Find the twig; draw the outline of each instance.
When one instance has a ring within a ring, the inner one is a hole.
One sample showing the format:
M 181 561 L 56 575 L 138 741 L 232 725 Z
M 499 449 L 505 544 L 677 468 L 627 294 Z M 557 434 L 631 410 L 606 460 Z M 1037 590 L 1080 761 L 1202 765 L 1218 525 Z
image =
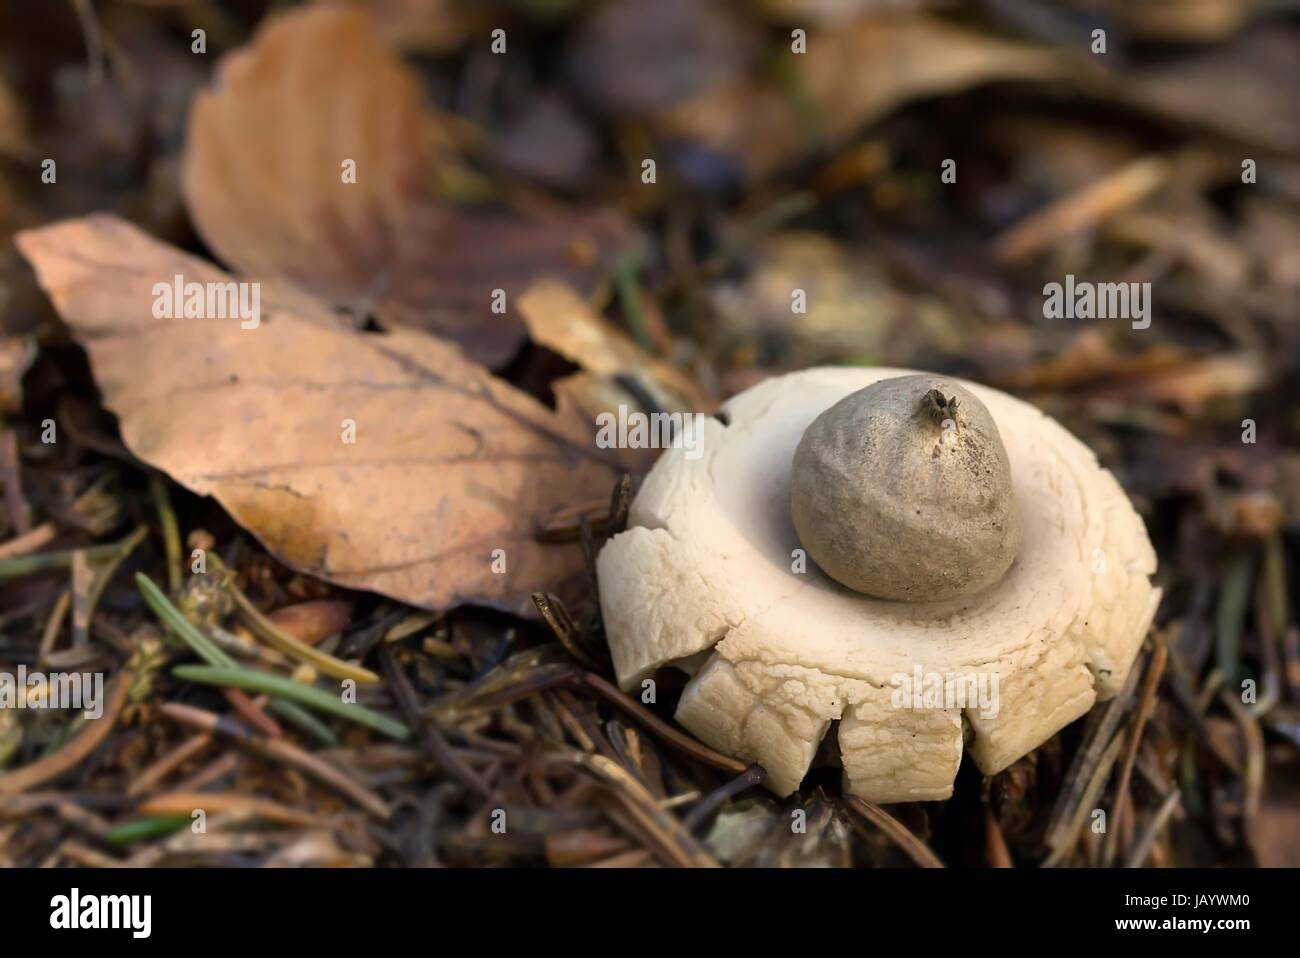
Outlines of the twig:
M 235 793 L 191 792 L 171 792 L 150 799 L 142 803 L 136 811 L 145 816 L 192 816 L 193 811 L 200 809 L 209 815 L 237 812 L 277 824 L 334 830 L 339 824 L 324 816 L 299 811 L 269 799 Z
M 150 489 L 160 521 L 166 555 L 169 591 L 174 595 L 178 593 L 182 584 L 181 541 L 178 522 L 170 498 L 166 481 L 157 472 L 151 472 L 149 476 Z
M 1001 263 L 1014 263 L 1050 246 L 1059 239 L 1077 234 L 1097 225 L 1118 212 L 1139 203 L 1167 181 L 1171 168 L 1170 162 L 1158 157 L 1142 157 L 1107 174 L 1076 191 L 1054 201 L 1041 210 L 1029 216 L 1004 233 L 995 243 L 994 254 Z
M 620 765 L 603 756 L 571 751 L 565 755 L 548 756 L 548 761 L 577 765 L 589 771 L 605 783 L 649 843 L 660 852 L 668 864 L 679 867 L 717 867 L 717 863 L 686 828 L 684 824 L 662 809 L 645 787 Z
M 702 825 L 724 804 L 748 789 L 762 784 L 766 777 L 766 770 L 759 765 L 753 763 L 740 775 L 713 791 L 696 804 L 683 820 L 683 824 L 689 831 L 694 832 Z
M 943 863 L 927 845 L 900 822 L 879 806 L 853 795 L 847 795 L 845 801 L 846 806 L 885 833 L 918 865 L 925 868 L 944 868 Z
M 70 607 L 72 598 L 70 590 L 64 589 L 60 594 L 46 622 L 38 648 L 37 659 L 38 663 L 45 665 L 53 650 Z
M 1255 572 L 1255 554 L 1251 552 L 1238 556 L 1230 565 L 1224 577 L 1216 612 L 1216 663 L 1226 685 L 1235 685 L 1240 665 L 1240 641 L 1243 624 L 1249 603 L 1251 587 Z
M 296 639 L 286 633 L 260 612 L 232 580 L 226 579 L 225 589 L 234 601 L 236 609 L 251 631 L 278 651 L 299 661 L 309 664 L 323 674 L 340 679 L 351 679 L 357 682 L 370 684 L 379 682 L 379 676 L 370 670 L 343 661 Z M 218 558 L 214 556 L 209 558 L 219 569 L 223 567 Z
M 1167 661 L 1167 647 L 1157 634 L 1153 654 L 1148 665 L 1144 679 L 1142 693 L 1129 737 L 1113 802 L 1112 811 L 1102 856 L 1103 867 L 1109 867 L 1114 861 L 1118 846 L 1125 812 L 1131 803 L 1129 788 L 1133 767 L 1146 724 L 1154 707 L 1157 689 Z
M 379 652 L 381 669 L 384 673 L 390 690 L 405 719 L 417 732 L 428 753 L 439 767 L 444 769 L 477 794 L 483 797 L 489 796 L 491 791 L 485 782 L 457 756 L 437 727 L 432 722 L 421 717 L 413 688 L 398 664 L 389 646 L 381 645 Z
M 579 639 L 579 631 L 561 600 L 550 592 L 534 592 L 531 598 L 540 615 L 563 646 L 583 667 L 592 670 L 600 669 L 600 664 L 586 652 Z
M 1139 671 L 1135 668 L 1131 670 L 1121 691 L 1089 717 L 1085 738 L 1075 754 L 1052 810 L 1044 836 L 1044 844 L 1050 849 L 1059 849 L 1070 830 L 1088 784 L 1128 710 L 1138 682 Z
M 91 87 L 98 87 L 104 80 L 104 47 L 102 34 L 90 0 L 71 0 L 86 41 L 88 66 L 88 82 Z
M 137 572 L 136 584 L 149 608 L 172 633 L 181 640 L 200 658 L 211 666 L 223 668 L 242 668 L 235 661 L 187 619 L 146 575 Z M 308 712 L 293 702 L 276 697 L 268 705 L 269 710 L 301 729 L 323 744 L 332 745 L 337 744 L 337 740 L 331 731 Z M 229 689 L 235 697 L 227 696 L 231 703 L 243 711 L 242 705 L 252 703 L 236 689 Z
M 0 561 L 0 581 L 44 572 L 61 570 L 70 568 L 75 550 L 67 550 L 58 552 L 19 556 Z M 94 562 L 115 556 L 124 548 L 134 548 L 138 530 L 119 542 L 90 547 L 83 550 L 88 561 Z
M 12 772 L 0 775 L 0 795 L 18 793 L 56 778 L 77 766 L 106 739 L 125 705 L 133 677 L 129 671 L 122 670 L 114 678 L 105 691 L 106 702 L 100 719 L 85 723 L 80 731 L 56 752 Z
M 207 747 L 212 742 L 212 736 L 201 733 L 192 736 L 163 756 L 135 777 L 128 785 L 126 792 L 128 796 L 137 796 L 146 792 L 175 769 Z
M 1242 808 L 1242 825 L 1249 847 L 1257 854 L 1255 828 L 1263 790 L 1265 767 L 1265 745 L 1262 731 L 1258 722 L 1247 710 L 1240 700 L 1240 692 L 1226 687 L 1221 693 L 1220 699 L 1230 713 L 1240 729 L 1246 752 L 1243 777 L 1245 795 Z
M 20 464 L 16 433 L 11 429 L 5 429 L 0 434 L 0 479 L 3 483 L 6 508 L 9 514 L 11 524 L 20 538 L 31 532 L 31 512 L 22 491 Z
M 57 529 L 51 522 L 45 522 L 25 533 L 16 536 L 0 544 L 0 561 L 26 555 L 52 541 L 57 535 Z
M 1095 809 L 1097 801 L 1123 746 L 1124 735 L 1116 734 L 1105 749 L 1080 793 L 1078 803 L 1069 822 L 1059 835 L 1051 853 L 1040 865 L 1045 868 L 1057 867 L 1073 849 L 1078 839 L 1078 835 L 1090 810 Z
M 581 676 L 582 681 L 597 692 L 602 698 L 631 716 L 644 726 L 654 735 L 670 745 L 701 761 L 734 775 L 741 775 L 748 769 L 744 763 L 716 751 L 693 738 L 677 730 L 603 678 L 588 671 Z
M 355 782 L 341 770 L 283 740 L 265 740 L 238 722 L 207 711 L 178 703 L 165 703 L 158 708 L 161 714 L 188 726 L 210 734 L 219 734 L 230 738 L 241 746 L 265 757 L 275 759 L 300 770 L 341 793 L 382 820 L 387 820 L 392 812 L 379 796 Z
M 1126 867 L 1132 868 L 1141 867 L 1149 854 L 1158 836 L 1181 801 L 1181 791 L 1176 785 L 1168 793 L 1149 824 L 1137 841 L 1126 863 Z

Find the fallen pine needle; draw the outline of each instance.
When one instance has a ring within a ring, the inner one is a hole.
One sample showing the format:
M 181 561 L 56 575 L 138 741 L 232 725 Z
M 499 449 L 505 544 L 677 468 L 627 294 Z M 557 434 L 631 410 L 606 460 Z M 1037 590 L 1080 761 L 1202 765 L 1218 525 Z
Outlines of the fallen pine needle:
M 323 674 L 340 679 L 351 679 L 360 683 L 373 684 L 380 682 L 380 677 L 375 673 L 361 666 L 353 665 L 317 649 L 290 636 L 258 610 L 234 582 L 226 582 L 225 589 L 234 602 L 237 611 L 254 634 L 281 653 L 312 666 Z M 221 569 L 220 560 L 213 557 L 214 563 Z
M 218 686 L 271 694 L 326 712 L 367 727 L 400 741 L 410 737 L 410 730 L 405 726 L 363 706 L 345 703 L 334 695 L 289 679 L 241 667 L 223 667 L 187 665 L 175 667 L 172 672 L 177 678 Z
M 56 778 L 78 765 L 96 749 L 110 733 L 126 702 L 132 679 L 132 674 L 124 670 L 114 677 L 107 690 L 103 715 L 96 721 L 85 723 L 80 731 L 58 751 L 14 771 L 0 776 L 0 795 L 18 793 Z
M 270 799 L 231 793 L 185 792 L 173 792 L 154 797 L 141 804 L 138 809 L 141 814 L 154 817 L 183 817 L 188 821 L 196 810 L 201 810 L 210 815 L 229 812 L 247 814 L 265 821 L 283 825 L 323 828 L 333 830 L 337 823 L 319 815 L 298 811 Z
M 138 572 L 135 581 L 146 603 L 160 621 L 196 655 L 211 666 L 236 669 L 243 667 L 205 635 L 178 610 L 148 576 Z M 268 703 L 268 710 L 304 731 L 323 744 L 330 746 L 337 745 L 337 739 L 329 729 L 308 712 L 292 702 L 277 698 Z M 247 711 L 248 700 L 236 697 L 231 704 L 242 711 Z
M 357 783 L 342 770 L 282 739 L 268 740 L 257 735 L 237 721 L 200 709 L 178 703 L 167 703 L 159 707 L 160 713 L 187 726 L 204 732 L 220 734 L 229 737 L 242 746 L 266 758 L 282 762 L 307 774 L 333 788 L 382 820 L 390 819 L 391 811 L 383 800 L 372 791 Z
M 886 834 L 921 867 L 930 868 L 944 868 L 943 863 L 927 845 L 900 822 L 875 803 L 866 801 L 856 796 L 848 795 L 846 801 L 847 806 Z

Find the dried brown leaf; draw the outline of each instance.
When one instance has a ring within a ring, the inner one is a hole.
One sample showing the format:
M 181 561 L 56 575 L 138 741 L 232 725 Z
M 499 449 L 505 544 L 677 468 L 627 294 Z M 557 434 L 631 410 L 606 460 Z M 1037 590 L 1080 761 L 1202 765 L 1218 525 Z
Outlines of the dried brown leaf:
M 809 33 L 807 54 L 781 53 L 785 83 L 748 78 L 709 90 L 659 115 L 662 130 L 710 150 L 739 159 L 749 176 L 762 178 L 819 146 L 835 145 L 909 100 L 956 92 L 995 80 L 1040 79 L 1060 73 L 1061 62 L 1056 54 L 991 37 L 923 15 L 867 17 L 822 33 Z
M 509 297 L 538 275 L 554 275 L 585 287 L 601 272 L 602 255 L 613 253 L 627 235 L 623 220 L 611 213 L 561 213 L 544 217 L 467 211 L 449 200 L 471 176 L 458 151 L 469 137 L 452 118 L 434 113 L 425 103 L 419 81 L 380 40 L 366 11 L 352 6 L 312 6 L 270 19 L 250 44 L 221 61 L 217 85 L 194 99 L 184 160 L 183 185 L 187 205 L 200 234 L 221 259 L 239 271 L 265 279 L 280 277 L 359 314 L 374 313 L 383 324 L 421 327 L 456 339 L 471 358 L 496 366 L 509 358 L 524 339 L 524 328 L 510 310 L 492 312 L 494 290 L 503 289 Z M 345 162 L 355 163 L 355 182 L 344 182 Z
M 229 276 L 113 217 L 95 216 L 21 233 L 17 241 L 56 307 L 86 347 L 106 403 L 120 418 L 123 438 L 134 453 L 197 493 L 211 495 L 285 563 L 346 587 L 369 589 L 434 610 L 469 601 L 534 615 L 529 593 L 544 589 L 562 592 L 580 579 L 581 553 L 577 546 L 543 546 L 533 541 L 538 522 L 564 505 L 608 495 L 624 465 L 617 451 L 595 448 L 592 422 L 563 402 L 555 413 L 467 360 L 455 346 L 411 329 L 370 335 L 339 327 L 327 309 L 272 305 L 256 328 L 244 329 L 238 320 L 154 319 L 152 286 L 180 274 L 189 282 L 229 282 Z M 355 421 L 356 442 L 342 442 L 344 420 Z M 495 549 L 505 552 L 505 572 L 493 574 Z
M 1183 122 L 1200 125 L 1246 142 L 1289 153 L 1300 151 L 1300 96 L 1295 79 L 1295 64 L 1300 54 L 1300 36 L 1288 28 L 1277 27 L 1246 32 L 1225 44 L 1167 62 L 1160 61 L 1125 75 L 1116 93 L 1162 115 Z
M 533 341 L 552 350 L 596 376 L 610 381 L 623 377 L 634 379 L 665 411 L 709 411 L 711 404 L 696 384 L 674 367 L 649 355 L 630 337 L 596 314 L 592 307 L 570 287 L 554 281 L 541 281 L 528 289 L 519 301 L 520 312 Z

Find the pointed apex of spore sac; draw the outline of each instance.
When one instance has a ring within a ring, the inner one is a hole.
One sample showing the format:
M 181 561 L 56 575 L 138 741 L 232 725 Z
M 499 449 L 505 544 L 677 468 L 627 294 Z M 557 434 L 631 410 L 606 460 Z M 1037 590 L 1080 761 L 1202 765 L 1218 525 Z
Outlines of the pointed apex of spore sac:
M 1000 579 L 1013 562 L 1020 543 L 1020 519 L 1006 451 L 989 410 L 970 389 L 927 373 L 886 378 L 847 396 L 818 416 L 806 429 L 793 456 L 790 489 L 791 517 L 803 548 L 823 572 L 846 587 L 878 598 L 919 603 L 971 596 Z
M 937 425 L 941 426 L 947 421 L 958 423 L 957 413 L 959 401 L 953 391 L 941 385 L 931 388 L 922 396 L 921 407 L 923 412 Z

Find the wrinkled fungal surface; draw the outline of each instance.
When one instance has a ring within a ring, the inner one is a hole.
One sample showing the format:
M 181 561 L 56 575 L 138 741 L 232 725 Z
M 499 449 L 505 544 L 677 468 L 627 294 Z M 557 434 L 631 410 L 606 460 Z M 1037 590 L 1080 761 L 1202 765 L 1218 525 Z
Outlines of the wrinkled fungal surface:
M 911 375 L 883 379 L 842 399 L 813 420 L 798 443 L 792 463 L 790 510 L 800 541 L 822 571 L 849 588 L 880 598 L 908 601 L 938 600 L 977 593 L 1001 577 L 1014 559 L 1020 540 L 1020 524 L 1006 452 L 992 415 L 971 392 L 942 376 Z
M 1006 446 L 1023 536 L 1016 558 L 1004 577 L 977 595 L 934 602 L 890 602 L 848 590 L 827 577 L 802 552 L 789 511 L 791 461 L 803 432 L 818 415 L 855 390 L 911 370 L 820 368 L 771 379 L 729 400 L 721 417 L 707 420 L 700 458 L 672 448 L 656 463 L 633 502 L 628 529 L 607 542 L 598 559 L 602 612 L 619 682 L 636 690 L 665 665 L 690 673 L 675 718 L 703 741 L 733 756 L 764 765 L 770 789 L 783 796 L 797 788 L 834 721 L 847 791 L 879 803 L 949 798 L 964 747 L 986 775 L 1004 768 L 1121 688 L 1154 614 L 1160 594 L 1149 583 L 1157 562 L 1142 522 L 1116 480 L 1084 445 L 1039 410 L 1000 391 L 958 380 L 988 407 Z

